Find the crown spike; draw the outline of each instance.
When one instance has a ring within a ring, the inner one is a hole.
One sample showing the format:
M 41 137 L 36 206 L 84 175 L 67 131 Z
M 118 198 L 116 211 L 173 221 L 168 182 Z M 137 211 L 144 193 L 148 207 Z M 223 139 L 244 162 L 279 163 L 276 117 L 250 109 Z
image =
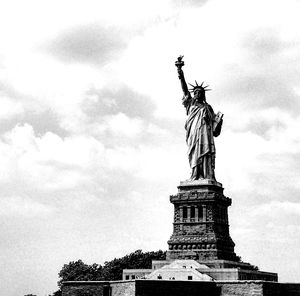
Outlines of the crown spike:
M 203 81 L 200 86 L 202 87 L 204 82 L 205 81 Z
M 196 80 L 195 81 L 197 87 L 198 85 L 198 84 Z
M 189 83 L 188 84 L 194 88 L 195 88 L 195 86 Z

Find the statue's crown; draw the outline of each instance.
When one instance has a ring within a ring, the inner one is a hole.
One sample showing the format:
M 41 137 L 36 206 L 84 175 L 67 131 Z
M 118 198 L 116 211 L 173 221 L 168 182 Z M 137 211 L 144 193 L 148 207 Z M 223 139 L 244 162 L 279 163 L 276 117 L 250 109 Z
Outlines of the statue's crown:
M 195 92 L 195 90 L 200 90 L 204 92 L 206 91 L 210 91 L 212 89 L 208 89 L 206 88 L 210 86 L 209 85 L 203 86 L 204 82 L 201 83 L 201 85 L 198 85 L 197 81 L 195 79 L 195 84 L 197 85 L 193 85 L 189 83 L 189 85 L 193 88 L 188 90 L 192 91 L 190 92 Z

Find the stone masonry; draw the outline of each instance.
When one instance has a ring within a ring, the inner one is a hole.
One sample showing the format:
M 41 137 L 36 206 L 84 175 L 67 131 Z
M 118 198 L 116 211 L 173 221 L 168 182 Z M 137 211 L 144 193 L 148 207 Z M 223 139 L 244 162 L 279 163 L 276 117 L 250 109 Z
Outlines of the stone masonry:
M 223 194 L 223 189 L 221 184 L 217 182 L 208 180 L 198 181 L 192 181 L 182 182 L 178 188 L 178 193 L 170 197 L 171 204 L 174 204 L 174 212 L 173 233 L 168 242 L 169 248 L 167 255 L 167 259 L 193 259 L 201 261 L 224 259 L 222 260 L 239 261 L 234 251 L 234 243 L 231 238 L 229 233 L 228 214 L 228 208 L 231 204 L 231 199 L 227 197 Z

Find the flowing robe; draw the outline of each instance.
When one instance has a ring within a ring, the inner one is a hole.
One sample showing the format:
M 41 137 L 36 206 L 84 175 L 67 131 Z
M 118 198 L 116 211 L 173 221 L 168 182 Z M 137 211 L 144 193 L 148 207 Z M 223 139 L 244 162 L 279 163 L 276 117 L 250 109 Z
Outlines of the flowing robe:
M 183 97 L 183 104 L 187 111 L 187 119 L 185 124 L 186 134 L 186 140 L 188 147 L 188 155 L 190 166 L 193 170 L 192 175 L 192 179 L 199 179 L 203 178 L 208 179 L 215 179 L 214 175 L 215 159 L 215 148 L 213 134 L 213 126 L 215 115 L 211 106 L 205 102 L 200 103 L 191 98 L 190 94 Z

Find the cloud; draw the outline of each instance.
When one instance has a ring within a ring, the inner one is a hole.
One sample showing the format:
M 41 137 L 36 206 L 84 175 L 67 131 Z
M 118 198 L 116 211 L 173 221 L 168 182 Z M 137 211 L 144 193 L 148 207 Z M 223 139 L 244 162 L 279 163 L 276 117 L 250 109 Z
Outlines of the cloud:
M 285 127 L 284 125 L 279 119 L 275 118 L 270 118 L 270 120 L 269 121 L 257 116 L 256 118 L 252 118 L 249 122 L 247 126 L 245 126 L 245 130 L 250 130 L 256 134 L 260 136 L 265 138 L 269 138 L 268 136 L 271 129 L 284 129 Z
M 3 119 L 0 126 L 0 131 L 6 132 L 17 124 L 29 123 L 34 127 L 37 133 L 43 133 L 49 131 L 59 134 L 63 136 L 75 131 L 80 132 L 85 116 L 81 109 L 82 102 L 86 99 L 85 94 L 92 86 L 101 87 L 101 83 L 103 75 L 97 70 L 84 65 L 73 64 L 65 65 L 58 61 L 41 54 L 29 54 L 25 51 L 20 56 L 7 58 L 5 65 L 0 74 L 0 95 L 3 99 L 2 101 Z M 1 110 L 0 112 L 0 121 L 1 119 Z
M 248 54 L 257 62 L 255 63 L 263 62 L 263 60 L 271 60 L 275 57 L 281 54 L 290 48 L 295 46 L 295 43 L 291 43 L 283 40 L 281 37 L 279 29 L 273 27 L 260 28 L 250 33 L 244 38 L 243 45 L 247 51 L 249 50 Z
M 83 186 L 85 184 L 91 184 L 93 181 L 85 174 L 87 169 L 96 158 L 100 161 L 103 148 L 102 144 L 88 137 L 70 137 L 62 138 L 50 132 L 37 137 L 33 129 L 30 125 L 26 124 L 22 126 L 17 126 L 11 131 L 6 133 L 2 138 L 0 145 L 2 161 L 2 165 L 0 173 L 0 181 L 7 190 L 11 190 L 10 186 L 15 183 L 14 190 L 20 194 L 29 190 L 31 193 L 35 191 L 44 192 L 48 192 L 60 190 L 67 190 L 71 188 Z
M 114 27 L 104 26 L 95 23 L 93 24 L 78 26 L 61 33 L 55 38 L 49 41 L 44 49 L 60 60 L 65 63 L 86 63 L 98 66 L 102 66 L 114 59 L 127 47 L 121 30 Z
M 141 119 L 131 119 L 122 113 L 118 113 L 118 114 L 109 118 L 107 118 L 107 121 L 108 129 L 119 136 L 119 137 L 123 135 L 130 137 L 134 137 L 141 133 L 143 130 L 143 123 Z
M 51 132 L 37 135 L 30 124 L 19 125 L 1 137 L 0 146 L 0 160 L 2 164 L 0 171 L 0 182 L 3 194 L 11 194 L 28 195 L 37 200 L 42 199 L 49 200 L 55 195 L 53 202 L 60 199 L 71 200 L 75 203 L 80 196 L 97 196 L 101 199 L 108 195 L 112 198 L 119 198 L 119 192 L 122 187 L 123 197 L 127 197 L 126 192 L 132 191 L 132 184 L 136 184 L 136 191 L 145 187 L 138 184 L 142 180 L 166 180 L 175 176 L 168 172 L 170 167 L 179 166 L 178 171 L 182 163 L 178 162 L 176 166 L 172 162 L 179 148 L 175 144 L 166 152 L 161 146 L 154 143 L 143 143 L 137 138 L 141 132 L 145 133 L 144 138 L 152 134 L 151 126 L 146 125 L 141 121 L 137 124 L 136 119 L 130 119 L 124 115 L 118 114 L 107 122 L 109 128 L 113 130 L 116 138 L 128 137 L 128 141 L 123 142 L 119 138 L 119 145 L 108 145 L 109 141 L 102 142 L 98 139 L 88 135 L 72 135 L 61 137 Z M 163 162 L 166 164 L 165 169 L 157 171 L 158 164 Z M 118 188 L 113 185 L 117 178 L 119 183 Z M 81 201 L 89 202 L 89 198 L 85 198 Z M 137 144 L 132 145 L 133 141 Z
M 299 107 L 299 95 L 296 90 L 298 82 L 295 78 L 299 76 L 300 72 L 294 63 L 294 61 L 300 58 L 299 52 L 300 47 L 300 43 L 284 40 L 279 31 L 274 28 L 261 28 L 258 30 L 254 30 L 246 34 L 241 43 L 241 49 L 243 53 L 243 67 L 238 64 L 233 64 L 226 69 L 231 73 L 230 77 L 230 81 L 226 81 L 227 87 L 233 101 L 250 109 L 265 108 L 269 106 L 277 107 L 289 112 L 294 115 L 298 115 L 296 111 Z M 297 47 L 298 51 L 294 51 Z
M 278 64 L 275 63 L 271 72 L 271 65 L 265 65 L 265 67 L 253 69 L 247 69 L 246 65 L 242 70 L 241 68 L 237 69 L 231 68 L 231 78 L 234 84 L 231 82 L 227 84 L 228 90 L 231 95 L 231 101 L 241 105 L 249 109 L 265 108 L 271 105 L 281 108 L 286 111 L 288 111 L 294 115 L 298 113 L 295 111 L 299 106 L 299 96 L 295 89 L 296 83 L 287 79 L 294 73 L 287 68 L 280 71 Z M 284 63 L 279 57 L 277 63 L 281 64 Z
M 102 141 L 106 145 L 115 147 L 127 145 L 128 146 L 132 145 L 132 140 L 138 144 L 142 141 L 151 145 L 160 141 L 165 141 L 162 137 L 170 138 L 174 127 L 173 123 L 158 120 L 155 116 L 156 105 L 151 98 L 132 89 L 125 85 L 113 83 L 110 89 L 108 88 L 99 89 L 91 88 L 85 95 L 85 99 L 80 106 L 85 117 L 84 124 L 80 126 L 80 129 Z M 169 126 L 173 127 L 168 130 Z
M 127 86 L 118 86 L 112 85 L 111 88 L 105 88 L 100 90 L 94 89 L 87 91 L 87 95 L 89 99 L 82 107 L 86 114 L 93 120 L 100 116 L 111 114 L 123 113 L 130 117 L 137 117 L 145 119 L 153 118 L 153 113 L 155 109 L 155 105 L 151 98 L 143 94 L 137 92 Z
M 60 117 L 57 113 L 50 109 L 40 110 L 34 110 L 34 108 L 29 107 L 25 104 L 28 109 L 24 111 L 24 105 L 17 101 L 12 113 L 6 113 L 5 117 L 9 117 L 9 119 L 2 120 L 0 127 L 0 133 L 4 133 L 9 131 L 13 129 L 17 125 L 21 125 L 28 124 L 32 126 L 37 134 L 37 135 L 41 135 L 47 132 L 51 132 L 59 135 L 64 136 L 68 135 L 68 132 L 61 126 Z M 7 104 L 6 108 L 11 105 Z
M 281 108 L 274 106 L 267 106 L 269 107 L 245 111 L 238 105 L 236 105 L 236 109 L 232 112 L 234 110 L 228 110 L 228 106 L 225 105 L 225 109 L 223 112 L 227 113 L 229 118 L 227 118 L 226 123 L 230 130 L 237 132 L 247 132 L 249 131 L 267 140 L 271 140 L 272 137 L 276 137 L 277 134 L 281 134 L 288 130 L 293 129 L 294 123 L 298 123 L 299 119 L 298 117 L 290 113 L 289 110 L 282 110 Z M 234 104 L 232 104 L 230 108 L 234 108 Z M 283 138 L 287 136 L 283 134 Z
M 241 118 L 247 121 L 243 129 L 243 124 L 237 121 L 231 121 L 231 125 L 241 125 L 239 130 L 226 125 L 228 118 L 224 117 L 224 122 L 223 131 L 220 137 L 216 139 L 217 157 L 216 162 L 217 174 L 217 178 L 222 181 L 233 197 L 237 198 L 245 204 L 250 205 L 265 203 L 274 200 L 279 201 L 288 194 L 288 201 L 296 201 L 299 191 L 299 185 L 300 168 L 299 163 L 294 160 L 300 158 L 299 151 L 300 147 L 299 137 L 297 132 L 297 128 L 300 118 L 292 118 L 289 113 L 283 111 L 278 108 L 271 108 L 266 110 L 254 112 L 252 116 L 249 112 Z M 253 127 L 250 123 L 259 123 L 263 120 L 268 122 L 267 126 L 261 126 Z M 257 129 L 267 127 L 266 131 L 258 132 Z

